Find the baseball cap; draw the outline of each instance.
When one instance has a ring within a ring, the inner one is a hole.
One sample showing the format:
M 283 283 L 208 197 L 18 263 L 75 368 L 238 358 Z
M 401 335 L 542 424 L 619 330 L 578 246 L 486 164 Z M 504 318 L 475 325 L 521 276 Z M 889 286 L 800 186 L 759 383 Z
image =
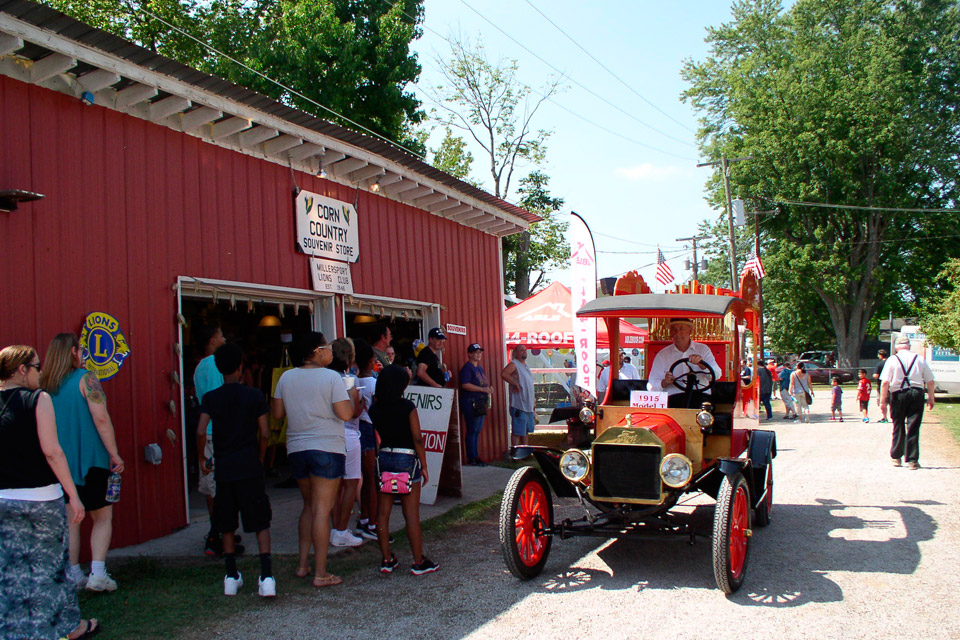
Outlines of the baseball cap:
M 602 366 L 608 366 L 611 364 L 610 360 L 607 359 L 602 362 Z
M 478 351 L 484 351 L 483 347 L 482 347 L 477 343 L 473 343 L 468 346 L 467 351 L 468 353 L 472 353 Z
M 439 327 L 435 327 L 430 330 L 428 334 L 428 338 L 446 340 L 447 338 Z

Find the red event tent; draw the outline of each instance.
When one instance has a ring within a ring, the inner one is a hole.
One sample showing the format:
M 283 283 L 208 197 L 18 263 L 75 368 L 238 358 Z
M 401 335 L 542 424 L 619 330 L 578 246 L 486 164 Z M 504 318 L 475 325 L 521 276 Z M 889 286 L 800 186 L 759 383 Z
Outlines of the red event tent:
M 570 289 L 555 281 L 538 293 L 505 311 L 506 344 L 510 347 L 520 344 L 530 347 L 561 349 L 574 347 L 573 332 L 573 320 L 576 310 L 571 309 L 571 293 Z M 620 324 L 620 346 L 630 348 L 642 346 L 649 333 L 621 319 Z M 609 340 L 605 324 L 601 320 L 597 324 L 597 348 L 609 349 Z

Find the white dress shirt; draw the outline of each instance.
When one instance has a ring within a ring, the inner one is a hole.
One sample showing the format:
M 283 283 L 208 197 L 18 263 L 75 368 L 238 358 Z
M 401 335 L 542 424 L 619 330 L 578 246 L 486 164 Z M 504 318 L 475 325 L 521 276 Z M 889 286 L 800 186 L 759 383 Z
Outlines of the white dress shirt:
M 652 391 L 666 391 L 670 396 L 682 392 L 675 384 L 671 384 L 665 389 L 661 386 L 661 382 L 673 363 L 683 358 L 687 358 L 694 354 L 701 357 L 703 363 L 712 369 L 718 380 L 722 373 L 713 355 L 708 346 L 691 340 L 689 347 L 682 352 L 672 343 L 660 351 L 655 358 L 651 367 L 648 383 L 648 389 Z M 678 367 L 674 374 L 677 377 L 686 374 L 688 370 L 707 373 L 704 369 L 686 362 L 686 366 Z
M 920 389 L 925 389 L 926 383 L 934 381 L 934 377 L 932 371 L 924 358 L 905 349 L 901 349 L 886 361 L 880 376 L 880 383 L 888 382 L 890 393 L 900 391 L 904 378 L 904 369 L 909 370 L 908 386 Z M 916 359 L 911 368 L 911 363 L 915 357 Z M 904 364 L 902 369 L 900 363 Z
M 630 363 L 624 363 L 621 368 L 619 375 L 620 379 L 640 379 L 640 375 L 638 370 L 634 364 Z

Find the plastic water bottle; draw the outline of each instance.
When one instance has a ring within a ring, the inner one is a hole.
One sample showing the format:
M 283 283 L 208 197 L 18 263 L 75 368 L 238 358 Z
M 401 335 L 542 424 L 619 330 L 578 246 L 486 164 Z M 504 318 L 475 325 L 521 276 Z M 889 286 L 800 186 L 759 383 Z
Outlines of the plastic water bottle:
M 106 495 L 105 496 L 105 500 L 110 503 L 114 503 L 118 502 L 120 498 L 121 484 L 122 480 L 120 474 L 116 472 L 112 472 L 108 478 Z

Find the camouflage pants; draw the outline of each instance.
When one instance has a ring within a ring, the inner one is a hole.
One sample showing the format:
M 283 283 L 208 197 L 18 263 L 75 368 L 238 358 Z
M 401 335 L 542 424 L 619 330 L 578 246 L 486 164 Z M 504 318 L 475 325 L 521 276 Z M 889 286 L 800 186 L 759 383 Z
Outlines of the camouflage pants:
M 55 639 L 65 637 L 80 624 L 80 614 L 75 584 L 67 578 L 66 571 L 69 565 L 68 544 L 68 532 L 64 498 L 39 502 L 0 499 L 0 640 L 43 639 Z

